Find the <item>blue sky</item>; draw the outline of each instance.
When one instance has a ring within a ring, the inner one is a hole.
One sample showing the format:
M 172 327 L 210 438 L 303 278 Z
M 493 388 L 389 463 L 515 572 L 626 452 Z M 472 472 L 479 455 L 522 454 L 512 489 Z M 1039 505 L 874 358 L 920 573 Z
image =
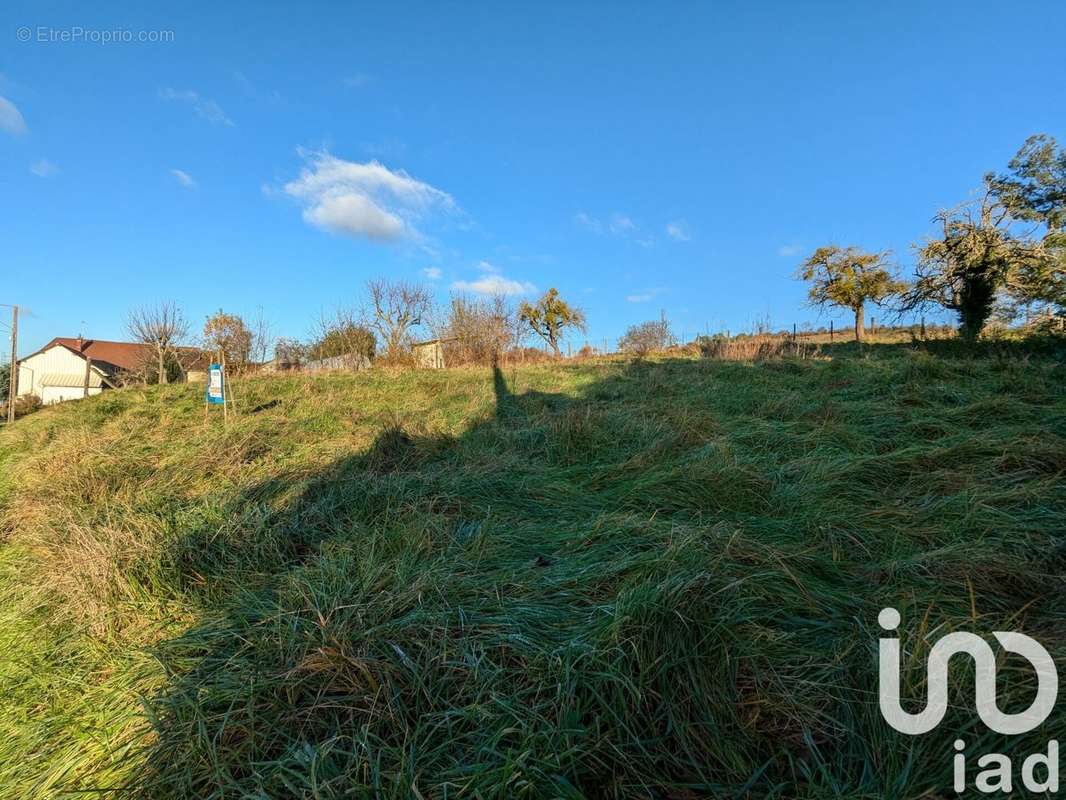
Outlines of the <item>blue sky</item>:
M 1066 3 L 407 3 L 313 4 L 231 3 L 163 5 L 5 2 L 0 12 L 0 301 L 26 306 L 21 351 L 26 354 L 57 334 L 122 339 L 129 307 L 161 299 L 177 300 L 197 327 L 216 308 L 253 315 L 260 306 L 278 335 L 304 336 L 323 309 L 358 302 L 363 281 L 376 275 L 433 282 L 442 300 L 456 287 L 532 292 L 553 286 L 586 308 L 594 343 L 665 310 L 679 333 L 719 327 L 739 330 L 766 316 L 781 327 L 829 319 L 804 306 L 804 287 L 790 278 L 803 253 L 828 242 L 894 250 L 904 269 L 912 264 L 910 245 L 930 233 L 934 211 L 965 199 L 988 169 L 1002 169 L 1027 136 L 1041 131 L 1066 139 Z M 63 36 L 98 37 L 116 31 L 172 31 L 168 42 L 61 41 Z

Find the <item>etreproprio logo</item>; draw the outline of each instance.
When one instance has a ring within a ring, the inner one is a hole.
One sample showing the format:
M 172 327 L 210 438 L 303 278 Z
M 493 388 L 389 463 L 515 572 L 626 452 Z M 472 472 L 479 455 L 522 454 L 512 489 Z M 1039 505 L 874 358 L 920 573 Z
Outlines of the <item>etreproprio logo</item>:
M 882 716 L 897 731 L 910 735 L 921 735 L 935 728 L 945 716 L 948 700 L 948 667 L 951 657 L 958 654 L 970 655 L 975 667 L 975 708 L 982 722 L 993 731 L 1007 736 L 1030 732 L 1045 721 L 1054 708 L 1058 692 L 1058 675 L 1053 659 L 1041 644 L 1027 635 L 1015 632 L 996 631 L 992 634 L 1003 650 L 1025 657 L 1035 670 L 1038 681 L 1036 697 L 1026 710 L 1016 713 L 1002 713 L 996 702 L 996 657 L 990 645 L 977 634 L 965 632 L 949 633 L 933 644 L 927 663 L 927 695 L 925 708 L 917 714 L 908 713 L 900 705 L 900 639 L 885 636 L 879 639 L 879 703 Z M 1021 783 L 1030 792 L 1057 792 L 1059 783 L 1058 741 L 1049 740 L 1047 753 L 1037 752 L 1027 757 L 1022 764 Z M 1013 792 L 1013 771 L 1010 756 L 989 752 L 978 759 L 977 766 L 985 769 L 976 775 L 974 787 L 984 793 Z M 959 793 L 966 791 L 965 743 L 961 739 L 955 741 L 954 772 L 954 790 Z M 885 631 L 896 631 L 902 618 L 895 608 L 884 608 L 877 617 L 880 625 Z M 1043 768 L 1043 779 L 1036 776 L 1038 766 Z

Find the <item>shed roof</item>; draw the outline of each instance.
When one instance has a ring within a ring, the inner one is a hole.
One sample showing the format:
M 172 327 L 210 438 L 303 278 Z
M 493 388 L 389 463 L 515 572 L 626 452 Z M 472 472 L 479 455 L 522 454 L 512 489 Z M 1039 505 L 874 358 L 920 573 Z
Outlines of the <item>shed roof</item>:
M 416 342 L 411 345 L 413 348 L 417 348 L 457 341 L 458 341 L 458 337 L 452 337 L 448 338 L 436 338 L 420 342 Z
M 43 387 L 55 387 L 78 388 L 85 386 L 85 374 L 80 375 L 71 373 L 46 373 L 41 376 L 38 383 Z M 89 374 L 89 388 L 101 388 L 104 384 L 103 378 L 94 370 L 91 370 Z

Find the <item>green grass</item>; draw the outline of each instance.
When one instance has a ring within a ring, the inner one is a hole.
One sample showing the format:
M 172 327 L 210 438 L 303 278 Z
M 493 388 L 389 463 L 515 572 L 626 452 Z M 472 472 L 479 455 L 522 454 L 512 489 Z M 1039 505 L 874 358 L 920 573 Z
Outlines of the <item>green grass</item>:
M 896 735 L 877 713 L 877 611 L 889 604 L 901 609 L 908 637 L 907 684 L 919 699 L 929 641 L 950 630 L 1021 630 L 1038 638 L 1062 664 L 1066 653 L 1066 479 L 1066 374 L 1055 360 L 930 355 L 899 347 L 889 356 L 747 364 L 676 360 L 632 364 L 610 361 L 558 366 L 255 379 L 236 384 L 241 413 L 225 427 L 192 386 L 130 389 L 42 411 L 0 432 L 0 491 L 5 533 L 0 555 L 0 688 L 0 797 L 54 797 L 93 789 L 151 797 L 229 798 L 454 797 L 917 797 L 950 792 L 952 741 L 961 734 L 973 752 L 1031 750 L 1066 731 L 1061 711 L 1021 742 L 996 741 L 972 713 L 972 677 L 960 666 L 948 720 L 923 738 Z M 1034 677 L 1008 660 L 1001 671 L 1001 706 L 1026 706 Z

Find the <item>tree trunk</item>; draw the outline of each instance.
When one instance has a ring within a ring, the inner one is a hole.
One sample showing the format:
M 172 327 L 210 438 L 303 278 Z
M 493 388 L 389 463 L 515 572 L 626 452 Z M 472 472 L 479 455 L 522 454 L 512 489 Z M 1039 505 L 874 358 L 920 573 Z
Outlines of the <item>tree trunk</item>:
M 988 319 L 991 315 L 995 300 L 996 286 L 991 279 L 977 277 L 965 282 L 959 294 L 957 309 L 960 319 L 960 336 L 969 344 L 976 342 Z
M 855 320 L 855 335 L 856 341 L 861 343 L 864 338 L 864 308 L 862 304 L 854 308 Z
M 162 349 L 158 349 L 158 383 L 161 385 L 167 383 L 167 378 L 165 366 L 165 351 Z

